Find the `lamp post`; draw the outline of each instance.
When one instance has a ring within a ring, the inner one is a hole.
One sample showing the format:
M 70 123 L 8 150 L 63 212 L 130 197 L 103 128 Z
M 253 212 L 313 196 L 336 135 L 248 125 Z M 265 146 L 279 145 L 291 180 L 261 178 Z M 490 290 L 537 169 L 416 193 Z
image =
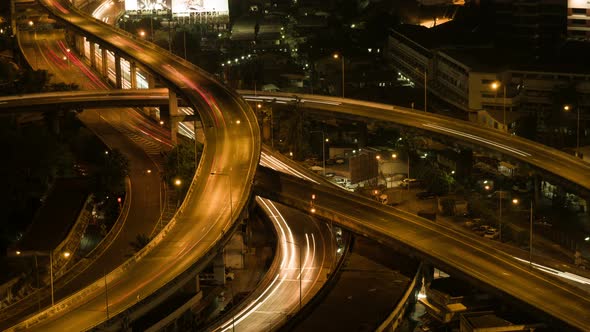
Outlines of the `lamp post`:
M 508 131 L 506 125 L 506 84 L 502 84 L 499 82 L 494 82 L 491 84 L 491 88 L 495 91 L 497 96 L 497 91 L 500 86 L 502 86 L 503 90 L 503 125 L 506 131 Z
M 334 53 L 333 56 L 334 59 L 336 59 L 340 58 L 341 60 L 341 66 L 342 86 L 342 96 L 344 99 L 345 93 L 345 76 L 344 61 L 344 57 L 343 55 L 338 53 Z
M 410 155 L 408 150 L 407 169 L 407 177 L 409 180 L 410 176 Z M 397 160 L 398 155 L 395 153 L 393 153 L 392 156 L 392 158 Z M 410 189 L 410 185 L 408 182 L 407 186 L 408 192 Z
M 531 197 L 530 204 L 530 211 L 529 215 L 530 215 L 529 221 L 530 219 L 529 236 L 529 265 L 532 270 L 532 262 L 533 242 L 533 200 Z M 513 204 L 517 205 L 521 202 L 516 198 L 512 200 Z
M 286 240 L 284 242 L 289 243 L 298 247 L 299 249 L 299 311 L 301 311 L 302 305 L 302 277 L 303 279 L 302 271 L 302 249 L 300 245 L 296 243 Z
M 576 149 L 575 153 L 577 157 L 580 157 L 579 147 L 580 143 L 580 107 L 577 107 L 577 124 L 576 143 Z M 564 108 L 564 111 L 568 112 L 573 108 L 569 105 L 564 105 L 563 110 Z
M 309 133 L 321 133 L 322 135 L 322 156 L 323 170 L 323 174 L 324 178 L 326 176 L 325 151 L 325 143 L 328 142 L 329 142 L 329 138 L 325 138 L 325 132 L 323 131 L 312 131 Z
M 48 251 L 20 251 L 18 250 L 15 252 L 16 256 L 22 256 L 20 257 L 30 256 L 34 256 L 35 262 L 35 266 L 37 270 L 37 279 L 38 279 L 37 258 L 37 256 L 49 256 L 50 260 L 50 278 L 51 300 L 51 306 L 54 306 L 54 283 L 53 262 L 53 258 L 54 250 L 52 249 Z M 64 251 L 62 254 L 65 259 L 69 258 L 72 254 L 68 251 Z M 39 301 L 39 308 L 40 306 L 40 299 Z

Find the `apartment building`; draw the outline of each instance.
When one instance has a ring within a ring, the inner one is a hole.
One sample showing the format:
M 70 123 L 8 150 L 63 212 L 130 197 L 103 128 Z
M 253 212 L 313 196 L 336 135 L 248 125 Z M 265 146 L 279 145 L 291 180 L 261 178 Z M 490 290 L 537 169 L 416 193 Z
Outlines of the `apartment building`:
M 567 30 L 568 38 L 586 41 L 590 41 L 590 1 L 584 0 L 568 0 L 567 15 Z
M 568 102 L 584 109 L 590 107 L 590 69 L 583 73 L 574 65 L 525 63 L 508 52 L 500 51 L 496 48 L 478 44 L 469 46 L 462 42 L 459 35 L 452 33 L 437 33 L 436 29 L 402 26 L 390 34 L 387 55 L 393 66 L 403 75 L 414 81 L 418 86 L 422 86 L 426 75 L 429 93 L 467 113 L 470 120 L 492 128 L 504 131 L 512 131 L 519 116 L 534 114 L 539 122 L 539 129 L 543 130 L 542 124 L 548 113 L 555 110 L 555 91 L 561 88 L 572 87 L 577 93 L 576 99 Z M 445 40 L 444 35 L 452 37 Z

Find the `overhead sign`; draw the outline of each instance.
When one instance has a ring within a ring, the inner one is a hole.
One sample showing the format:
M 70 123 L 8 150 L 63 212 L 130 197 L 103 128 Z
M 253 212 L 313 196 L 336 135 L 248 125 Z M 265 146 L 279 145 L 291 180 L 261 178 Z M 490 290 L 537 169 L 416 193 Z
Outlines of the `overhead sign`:
M 125 11 L 136 10 L 171 10 L 171 0 L 125 0 Z
M 172 0 L 172 13 L 206 12 L 225 13 L 226 15 L 229 11 L 228 0 Z

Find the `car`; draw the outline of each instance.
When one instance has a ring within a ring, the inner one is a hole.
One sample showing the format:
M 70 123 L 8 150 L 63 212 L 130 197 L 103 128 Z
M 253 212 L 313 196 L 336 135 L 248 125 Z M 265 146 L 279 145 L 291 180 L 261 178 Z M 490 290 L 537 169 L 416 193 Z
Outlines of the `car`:
M 484 238 L 494 239 L 498 238 L 499 233 L 497 232 L 499 231 L 495 230 L 489 229 L 483 234 Z
M 416 194 L 416 198 L 421 199 L 419 200 L 424 200 L 434 198 L 436 197 L 436 194 L 431 192 L 425 191 L 424 192 L 420 192 Z
M 412 178 L 406 178 L 402 180 L 400 186 L 406 188 L 409 186 L 411 188 L 420 186 L 421 182 L 420 180 Z
M 484 227 L 488 225 L 479 225 L 481 226 L 476 226 L 471 229 L 478 235 L 483 235 L 488 231 L 488 227 Z
M 465 226 L 468 227 L 480 226 L 478 225 L 481 223 L 481 219 L 479 218 L 471 218 L 473 219 L 469 219 L 465 222 Z

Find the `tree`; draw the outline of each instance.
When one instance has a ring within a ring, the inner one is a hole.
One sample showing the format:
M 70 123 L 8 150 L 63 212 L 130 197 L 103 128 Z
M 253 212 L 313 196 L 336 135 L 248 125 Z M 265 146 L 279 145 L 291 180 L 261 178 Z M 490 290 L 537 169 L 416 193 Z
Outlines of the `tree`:
M 94 175 L 95 189 L 95 193 L 99 200 L 102 200 L 110 194 L 120 193 L 125 191 L 124 181 L 129 172 L 129 160 L 119 150 L 115 149 L 110 151 L 106 151 L 102 160 L 102 161 Z
M 172 183 L 176 178 L 181 179 L 182 183 L 187 184 L 191 182 L 195 173 L 195 149 L 194 142 L 185 142 L 183 141 L 176 146 L 168 154 L 164 171 L 164 178 L 167 183 Z M 196 153 L 197 151 L 197 164 L 202 152 L 203 146 L 197 142 Z M 185 189 L 189 186 L 183 186 Z
M 134 252 L 138 252 L 146 246 L 148 245 L 151 240 L 150 237 L 144 234 L 138 234 L 134 240 L 129 242 L 129 245 L 133 248 Z

